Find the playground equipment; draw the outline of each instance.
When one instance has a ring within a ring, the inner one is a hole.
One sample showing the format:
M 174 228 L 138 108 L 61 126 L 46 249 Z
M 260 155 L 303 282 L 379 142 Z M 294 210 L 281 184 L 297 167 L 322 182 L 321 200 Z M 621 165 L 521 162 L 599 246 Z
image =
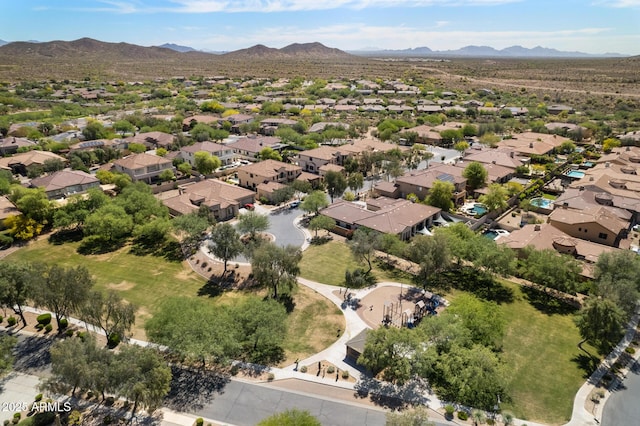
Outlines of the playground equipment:
M 403 310 L 402 301 L 385 301 L 383 307 L 383 314 L 382 323 L 386 326 L 391 326 L 399 328 L 406 327 L 411 328 L 417 324 L 424 316 L 436 314 L 436 309 L 439 305 L 439 298 L 435 296 L 431 292 L 425 291 L 420 300 L 414 303 L 409 303 L 408 306 L 413 305 L 413 310 L 408 308 Z

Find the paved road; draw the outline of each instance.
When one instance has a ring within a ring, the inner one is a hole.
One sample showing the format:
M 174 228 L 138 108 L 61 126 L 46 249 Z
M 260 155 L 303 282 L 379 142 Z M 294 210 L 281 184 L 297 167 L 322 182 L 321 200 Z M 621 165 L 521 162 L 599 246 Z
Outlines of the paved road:
M 293 245 L 297 247 L 301 247 L 305 240 L 305 236 L 301 230 L 294 226 L 294 220 L 304 213 L 298 208 L 286 209 L 269 215 L 270 226 L 267 231 L 275 236 L 275 243 L 280 246 Z
M 230 381 L 215 399 L 195 413 L 204 418 L 213 419 L 239 426 L 254 425 L 264 418 L 276 413 L 295 408 L 303 410 L 307 410 L 321 422 L 323 426 L 340 426 L 344 425 L 379 426 L 385 425 L 386 419 L 385 412 L 378 409 L 368 408 L 331 399 L 315 397 L 309 394 L 291 392 L 262 385 L 235 381 Z M 443 426 L 450 423 L 436 423 L 437 426 Z
M 605 405 L 602 417 L 601 426 L 607 426 L 631 425 L 640 423 L 640 404 L 638 404 L 640 397 L 640 365 L 636 362 L 619 388 L 610 396 Z

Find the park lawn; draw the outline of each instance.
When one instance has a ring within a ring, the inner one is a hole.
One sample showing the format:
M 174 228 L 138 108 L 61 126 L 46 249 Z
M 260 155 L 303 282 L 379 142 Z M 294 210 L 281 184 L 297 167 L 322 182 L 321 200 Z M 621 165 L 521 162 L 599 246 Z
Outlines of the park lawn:
M 300 264 L 300 276 L 310 280 L 326 284 L 338 286 L 345 286 L 344 278 L 346 270 L 353 270 L 357 268 L 368 268 L 366 262 L 357 262 L 346 243 L 339 241 L 333 241 L 320 245 L 312 245 L 303 252 L 303 258 Z M 377 282 L 389 281 L 394 282 L 400 282 L 413 285 L 412 276 L 396 269 L 383 269 L 375 262 L 371 262 L 374 266 L 372 271 L 375 277 Z
M 503 357 L 508 366 L 511 379 L 509 390 L 514 402 L 505 404 L 503 408 L 512 410 L 516 417 L 553 424 L 562 424 L 570 419 L 575 395 L 592 371 L 594 361 L 576 345 L 582 340 L 580 334 L 573 320 L 574 316 L 572 312 L 562 313 L 548 313 L 542 312 L 529 303 L 520 286 L 506 282 L 505 284 L 514 291 L 514 303 L 499 305 L 507 322 L 506 332 L 503 347 Z M 586 344 L 582 346 L 591 354 L 597 356 L 597 350 Z
M 161 257 L 148 255 L 142 256 L 131 254 L 128 247 L 124 247 L 114 252 L 100 255 L 81 255 L 77 253 L 78 242 L 70 242 L 59 245 L 50 244 L 45 237 L 9 255 L 5 260 L 34 262 L 41 261 L 72 267 L 84 265 L 96 279 L 96 288 L 101 290 L 112 289 L 119 291 L 125 299 L 137 306 L 136 321 L 133 332 L 135 338 L 145 339 L 144 324 L 162 300 L 175 296 L 198 297 L 198 292 L 205 284 L 204 278 L 194 272 L 186 262 L 169 261 Z M 289 365 L 297 358 L 305 358 L 324 349 L 336 341 L 337 328 L 345 329 L 345 322 L 342 311 L 322 296 L 309 288 L 299 286 L 294 297 L 296 307 L 288 317 L 288 334 L 285 339 L 284 347 Z M 213 305 L 238 303 L 250 293 L 230 290 L 216 297 L 206 297 Z M 259 291 L 257 295 L 264 296 L 267 291 Z

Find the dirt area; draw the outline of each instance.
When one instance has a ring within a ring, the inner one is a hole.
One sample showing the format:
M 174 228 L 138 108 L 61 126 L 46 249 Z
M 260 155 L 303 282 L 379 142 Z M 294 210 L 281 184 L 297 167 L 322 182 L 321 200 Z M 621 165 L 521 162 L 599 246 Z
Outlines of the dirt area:
M 251 266 L 247 264 L 241 264 L 233 262 L 228 262 L 227 269 L 227 276 L 222 279 L 222 274 L 224 270 L 224 266 L 222 262 L 213 260 L 199 250 L 187 260 L 192 269 L 207 280 L 216 280 L 216 283 L 221 284 L 227 288 L 242 289 L 253 285 L 253 281 L 249 280 L 249 276 L 251 273 Z

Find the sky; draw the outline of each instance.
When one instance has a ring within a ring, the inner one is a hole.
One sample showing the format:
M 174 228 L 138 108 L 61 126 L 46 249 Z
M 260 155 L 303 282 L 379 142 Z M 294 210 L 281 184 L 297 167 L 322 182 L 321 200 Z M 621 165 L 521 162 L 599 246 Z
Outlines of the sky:
M 29 41 L 73 40 L 88 37 L 108 42 L 124 42 L 146 46 L 174 43 L 208 51 L 231 51 L 259 44 L 279 48 L 294 43 L 320 42 L 327 46 L 345 50 L 402 49 L 426 46 L 434 50 L 456 49 L 470 45 L 485 45 L 500 49 L 515 45 L 531 48 L 539 46 L 562 50 L 600 54 L 608 52 L 636 55 L 640 54 L 640 0 L 70 0 L 0 0 L 0 15 L 4 18 L 0 27 L 0 39 L 7 41 Z

